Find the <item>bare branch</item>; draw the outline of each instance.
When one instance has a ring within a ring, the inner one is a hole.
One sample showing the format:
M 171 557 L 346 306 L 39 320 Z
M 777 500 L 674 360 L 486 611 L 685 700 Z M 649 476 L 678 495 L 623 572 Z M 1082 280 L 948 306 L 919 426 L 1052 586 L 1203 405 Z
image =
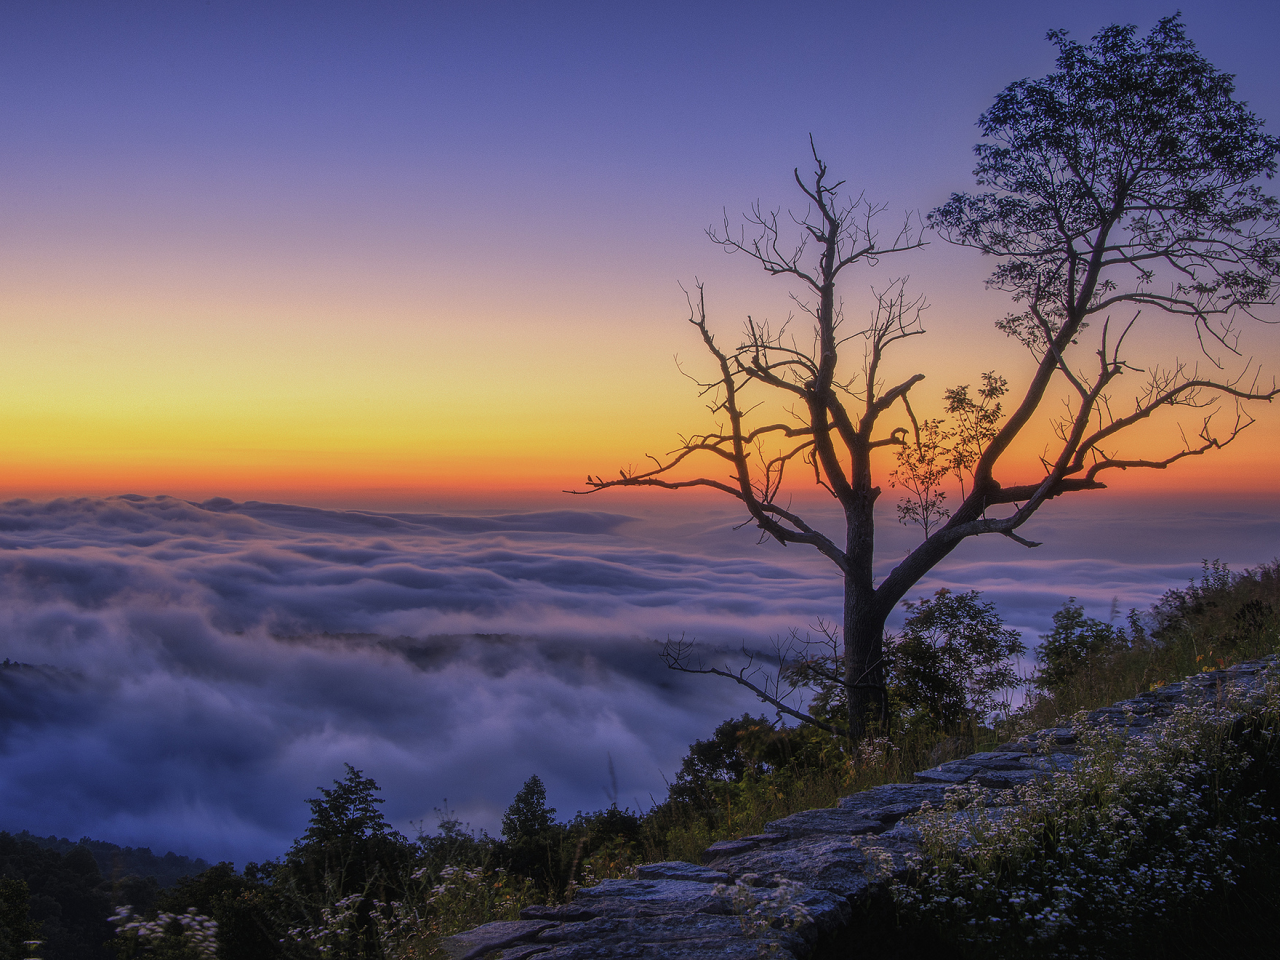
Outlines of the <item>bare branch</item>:
M 819 720 L 792 707 L 768 692 L 752 680 L 752 674 L 759 669 L 754 667 L 754 655 L 743 645 L 742 652 L 748 659 L 748 665 L 735 672 L 728 668 L 705 667 L 701 661 L 693 662 L 693 642 L 682 639 L 678 640 L 668 638 L 660 655 L 665 665 L 670 669 L 693 674 L 709 674 L 728 678 L 749 689 L 762 701 L 769 704 L 779 711 L 800 721 L 844 738 L 850 736 L 848 731 Z

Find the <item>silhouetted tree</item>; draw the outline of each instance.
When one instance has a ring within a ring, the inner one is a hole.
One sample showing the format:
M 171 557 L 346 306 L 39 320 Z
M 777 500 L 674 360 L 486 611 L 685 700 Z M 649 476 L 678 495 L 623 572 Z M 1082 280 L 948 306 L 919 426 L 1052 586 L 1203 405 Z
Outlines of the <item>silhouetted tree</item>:
M 560 851 L 565 835 L 565 829 L 554 820 L 556 810 L 547 806 L 545 785 L 535 774 L 526 781 L 505 812 L 501 822 L 501 831 L 506 843 L 510 867 L 514 872 L 533 879 L 544 888 L 559 886 L 561 861 Z
M 1060 609 L 1053 614 L 1053 630 L 1048 634 L 1042 635 L 1037 657 L 1040 663 L 1034 678 L 1035 685 L 1049 693 L 1060 689 L 1087 664 L 1099 657 L 1129 647 L 1129 639 L 1123 630 L 1109 623 L 1085 616 L 1083 608 L 1070 596 Z
M 978 591 L 955 593 L 943 588 L 932 597 L 904 604 L 909 612 L 900 634 L 887 638 L 890 690 L 905 707 L 906 719 L 925 718 L 938 729 L 952 728 L 968 718 L 983 720 L 994 711 L 1009 708 L 1008 699 L 999 696 L 1021 684 L 1013 659 L 1026 651 L 1018 632 L 1005 626 L 992 603 L 981 601 Z
M 346 897 L 360 897 L 356 907 L 358 925 L 364 939 L 353 956 L 376 958 L 383 956 L 369 917 L 376 901 L 389 902 L 398 896 L 402 878 L 417 854 L 412 844 L 387 823 L 377 805 L 383 803 L 376 781 L 346 763 L 346 776 L 331 789 L 319 788 L 321 796 L 308 800 L 312 814 L 307 832 L 295 842 L 281 863 L 244 871 L 251 881 L 267 878 L 276 891 L 289 893 L 295 906 L 318 913 L 321 906 Z
M 767 764 L 755 749 L 748 749 L 748 742 L 754 740 L 753 746 L 758 745 L 762 733 L 773 733 L 774 725 L 766 718 L 743 714 L 741 718 L 726 720 L 719 725 L 710 738 L 692 743 L 669 791 L 669 800 L 703 809 L 714 807 L 719 801 L 717 787 L 739 782 L 749 774 L 760 775 L 766 771 Z
M 836 663 L 827 669 L 847 689 L 847 732 L 860 736 L 870 715 L 887 710 L 883 650 L 884 620 L 915 584 L 967 538 L 995 533 L 1032 547 L 1017 531 L 1052 497 L 1102 488 L 1105 470 L 1160 469 L 1231 442 L 1252 421 L 1240 404 L 1276 396 L 1248 363 L 1227 375 L 1223 360 L 1238 350 L 1236 320 L 1275 300 L 1280 242 L 1277 201 L 1261 192 L 1255 180 L 1274 174 L 1279 143 L 1233 95 L 1233 79 L 1202 59 L 1173 16 L 1139 40 L 1133 27 L 1110 26 L 1082 46 L 1058 30 L 1047 35 L 1059 47 L 1056 73 L 1011 84 L 982 117 L 976 176 L 982 194 L 956 194 L 928 220 L 946 238 L 999 260 L 989 284 L 1010 294 L 1018 310 L 996 324 L 1030 352 L 1030 374 L 1007 418 L 1001 406 L 1009 382 L 990 373 L 975 396 L 957 386 L 943 398 L 956 426 L 944 437 L 921 428 L 907 400 L 922 375 L 885 383 L 882 362 L 888 349 L 920 334 L 922 301 L 906 295 L 903 282 L 889 283 L 866 327 L 844 327 L 836 283 L 847 267 L 920 246 L 908 223 L 890 243 L 881 243 L 872 224 L 878 209 L 860 200 L 845 204 L 815 149 L 815 174 L 794 179 L 809 204 L 791 244 L 778 217 L 755 208 L 747 220 L 755 234 L 708 231 L 725 250 L 747 254 L 769 273 L 798 282 L 797 301 L 815 323 L 809 343 L 749 317 L 743 342 L 724 350 L 710 331 L 702 288 L 690 300 L 690 318 L 718 372 L 701 387 L 718 422 L 646 469 L 624 469 L 616 479 L 588 476 L 586 493 L 614 487 L 711 488 L 738 499 L 763 534 L 786 544 L 807 544 L 831 560 L 845 581 Z M 895 479 L 914 499 L 903 518 L 920 523 L 925 539 L 877 583 L 873 573 L 875 484 L 873 454 L 886 446 L 905 452 Z M 1185 358 L 1141 365 L 1127 352 L 1141 311 L 1147 315 L 1187 321 L 1214 372 L 1206 375 Z M 1153 456 L 1125 455 L 1116 446 L 1131 429 L 1166 410 L 1196 410 L 1198 422 L 1181 446 Z M 801 462 L 843 510 L 843 531 L 828 536 L 799 514 L 784 493 L 784 471 Z M 705 667 L 684 640 L 667 644 L 666 662 L 676 669 L 729 676 L 791 716 L 837 730 L 792 708 L 751 670 Z M 1049 443 L 1036 470 L 1005 462 L 1015 440 L 1029 435 Z M 928 472 L 941 461 L 964 482 L 954 512 L 936 495 L 947 471 Z M 793 403 L 792 416 L 777 420 L 761 393 Z M 841 370 L 840 352 L 861 346 L 861 370 Z M 686 473 L 707 458 L 724 466 L 724 474 Z M 1125 377 L 1143 379 L 1124 401 L 1118 391 Z M 1213 419 L 1214 405 L 1234 407 L 1221 424 Z M 882 422 L 900 405 L 903 419 L 895 426 Z

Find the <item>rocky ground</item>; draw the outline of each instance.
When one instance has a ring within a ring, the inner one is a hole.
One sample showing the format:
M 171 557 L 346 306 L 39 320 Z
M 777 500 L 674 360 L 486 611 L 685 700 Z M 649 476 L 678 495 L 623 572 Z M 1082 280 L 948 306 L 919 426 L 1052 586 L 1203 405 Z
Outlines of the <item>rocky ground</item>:
M 766 956 L 787 960 L 809 956 L 816 943 L 848 926 L 855 906 L 869 898 L 886 879 L 905 872 L 908 859 L 920 853 L 918 832 L 902 821 L 927 803 L 941 807 L 949 786 L 972 784 L 1003 791 L 1072 766 L 1077 738 L 1072 728 L 1043 729 L 989 752 L 977 753 L 915 774 L 915 783 L 885 785 L 842 798 L 836 807 L 804 811 L 768 824 L 766 833 L 713 844 L 703 855 L 704 866 L 672 861 L 641 866 L 635 879 L 607 880 L 594 887 L 578 889 L 571 904 L 526 907 L 521 920 L 490 923 L 444 941 L 452 960 L 584 960 L 588 958 L 647 958 L 745 960 Z M 1170 714 L 1177 702 L 1217 697 L 1228 684 L 1245 693 L 1259 691 L 1279 658 L 1270 657 L 1195 676 L 1089 714 L 1089 722 L 1139 737 L 1157 720 Z

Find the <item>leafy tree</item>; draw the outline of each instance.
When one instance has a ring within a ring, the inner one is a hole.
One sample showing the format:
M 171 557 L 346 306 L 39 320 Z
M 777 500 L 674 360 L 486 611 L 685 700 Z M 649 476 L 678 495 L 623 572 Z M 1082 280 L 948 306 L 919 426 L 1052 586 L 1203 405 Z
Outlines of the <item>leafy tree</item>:
M 1042 635 L 1038 656 L 1040 664 L 1033 681 L 1037 687 L 1050 692 L 1060 689 L 1087 664 L 1108 653 L 1128 647 L 1129 640 L 1124 631 L 1109 623 L 1085 616 L 1083 608 L 1071 596 L 1058 611 L 1053 614 L 1053 629 L 1048 635 Z
M 182 878 L 173 889 L 163 891 L 157 904 L 160 910 L 179 915 L 194 907 L 200 915 L 213 918 L 218 924 L 217 938 L 221 955 L 239 960 L 273 960 L 282 954 L 279 938 L 270 921 L 269 890 L 264 884 L 235 872 L 233 864 L 222 862 L 193 877 Z
M 531 878 L 545 888 L 560 886 L 560 850 L 565 838 L 565 829 L 554 820 L 556 810 L 547 806 L 545 786 L 537 775 L 533 775 L 524 784 L 504 814 L 501 824 L 502 835 L 506 841 L 510 866 L 513 871 Z
M 321 908 L 345 897 L 360 897 L 356 909 L 357 923 L 363 940 L 355 956 L 375 958 L 382 956 L 369 915 L 375 901 L 391 902 L 416 854 L 412 844 L 388 824 L 377 806 L 383 802 L 376 781 L 346 763 L 346 776 L 331 789 L 319 788 L 321 796 L 308 800 L 312 814 L 307 832 L 295 842 L 281 863 L 245 872 L 250 879 L 269 878 L 273 889 L 285 898 L 279 901 L 300 914 L 294 919 L 315 925 Z
M 322 796 L 307 800 L 313 814 L 304 836 L 295 845 L 295 849 L 310 847 L 324 849 L 360 841 L 387 839 L 403 840 L 385 820 L 377 805 L 386 802 L 378 795 L 379 789 L 377 783 L 346 763 L 347 774 L 342 781 L 334 781 L 334 789 L 318 788 Z
M 1008 708 L 1008 701 L 998 699 L 1000 693 L 1021 685 L 1013 660 L 1026 651 L 1018 631 L 1006 627 L 991 602 L 982 602 L 977 591 L 956 594 L 943 587 L 932 597 L 903 604 L 910 613 L 900 635 L 887 637 L 890 692 L 902 706 L 903 719 L 907 724 L 924 720 L 940 729 L 954 727 L 967 719 L 982 719 L 998 708 Z
M 1202 58 L 1172 16 L 1139 40 L 1134 27 L 1113 25 L 1082 45 L 1056 30 L 1047 36 L 1059 49 L 1055 73 L 1010 84 L 981 117 L 975 176 L 983 193 L 956 193 L 927 220 L 946 239 L 996 258 L 989 284 L 1010 294 L 1016 310 L 996 325 L 1028 350 L 1029 366 L 1005 414 L 1009 382 L 989 372 L 977 392 L 954 386 L 943 395 L 953 426 L 921 429 L 908 398 L 923 374 L 886 381 L 885 354 L 922 333 L 922 302 L 897 281 L 879 293 L 862 329 L 846 326 L 837 285 L 848 269 L 921 246 L 910 220 L 886 243 L 875 232 L 876 206 L 846 199 L 814 149 L 814 174 L 793 173 L 808 210 L 792 216 L 800 237 L 789 242 L 785 220 L 756 206 L 746 219 L 750 230 L 710 230 L 712 240 L 800 287 L 794 297 L 813 322 L 812 339 L 750 317 L 738 346 L 724 349 L 711 331 L 703 289 L 690 298 L 690 320 L 716 371 L 699 385 L 716 422 L 644 469 L 623 469 L 617 478 L 587 477 L 585 493 L 616 487 L 709 488 L 735 498 L 766 537 L 814 548 L 831 560 L 845 584 L 837 663 L 822 668 L 846 688 L 844 728 L 793 709 L 751 668 L 706 667 L 686 641 L 668 643 L 664 659 L 675 669 L 730 677 L 785 713 L 834 731 L 861 735 L 870 716 L 888 709 L 883 641 L 885 620 L 918 581 L 969 537 L 997 534 L 1031 547 L 1018 531 L 1049 501 L 1061 495 L 1104 489 L 1108 470 L 1161 469 L 1232 442 L 1252 421 L 1243 404 L 1280 395 L 1246 362 L 1227 372 L 1238 348 L 1238 323 L 1274 303 L 1280 275 L 1280 206 L 1256 181 L 1274 174 L 1280 144 L 1234 95 L 1232 79 Z M 877 456 L 886 449 L 903 451 L 896 479 L 914 501 L 903 517 L 922 526 L 923 540 L 878 583 L 873 571 Z M 1138 318 L 1166 320 L 1159 342 L 1172 343 L 1178 320 L 1191 347 L 1208 354 L 1209 376 L 1180 356 L 1140 362 L 1132 353 Z M 844 528 L 828 535 L 800 514 L 786 482 L 796 464 L 840 504 Z M 1182 445 L 1152 453 L 1118 446 L 1155 415 L 1191 415 Z M 1047 443 L 1038 467 L 1006 462 L 1018 439 Z M 947 471 L 960 474 L 961 498 L 952 509 L 938 494 Z M 841 369 L 841 352 L 851 345 L 862 366 Z M 699 472 L 694 465 L 710 462 L 724 471 Z
M 537 775 L 533 775 L 523 785 L 504 814 L 501 824 L 502 835 L 511 843 L 525 838 L 536 837 L 546 833 L 554 826 L 556 809 L 547 806 L 545 786 Z
M 762 733 L 774 732 L 774 726 L 766 717 L 754 717 L 744 713 L 741 718 L 726 720 L 719 725 L 710 739 L 694 741 L 669 790 L 669 800 L 681 803 L 686 803 L 700 809 L 710 808 L 718 802 L 717 786 L 739 782 L 749 774 L 761 775 L 769 765 L 761 758 L 758 746 Z

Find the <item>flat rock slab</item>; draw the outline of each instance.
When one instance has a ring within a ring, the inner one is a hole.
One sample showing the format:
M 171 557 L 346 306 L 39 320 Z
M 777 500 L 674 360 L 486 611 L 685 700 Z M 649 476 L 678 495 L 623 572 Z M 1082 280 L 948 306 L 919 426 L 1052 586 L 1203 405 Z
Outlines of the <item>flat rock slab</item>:
M 859 898 L 867 892 L 869 884 L 864 874 L 866 859 L 853 845 L 852 838 L 828 835 L 812 835 L 755 850 L 713 862 L 713 866 L 735 877 L 752 875 L 775 882 L 780 879 L 792 880 L 812 889 L 829 891 L 840 898 Z
M 763 930 L 755 937 L 745 937 L 739 917 L 699 915 L 689 916 L 620 919 L 599 918 L 584 922 L 549 925 L 491 956 L 490 960 L 584 960 L 588 958 L 619 957 L 644 959 L 671 958 L 675 960 L 710 960 L 715 957 L 733 960 L 756 960 L 761 954 L 791 960 L 797 955 L 792 951 L 805 946 L 803 937 L 774 930 Z
M 645 880 L 611 879 L 576 891 L 571 906 L 599 918 L 634 918 L 672 916 L 692 914 L 726 914 L 730 909 L 727 899 L 717 892 L 714 886 L 702 881 L 665 879 Z
M 963 761 L 951 761 L 937 767 L 915 773 L 915 777 L 918 782 L 945 785 L 958 785 L 966 783 L 982 772 L 982 768 L 976 765 L 968 764 Z
M 1031 755 L 1027 753 L 1011 751 L 993 751 L 977 753 L 964 758 L 963 763 L 975 765 L 991 770 L 1005 770 L 1022 769 L 1022 763 Z
M 1034 769 L 1018 769 L 1016 770 L 989 770 L 981 772 L 973 778 L 975 782 L 984 787 L 995 789 L 1013 789 L 1036 779 L 1040 779 L 1045 776 L 1045 772 Z
M 714 884 L 727 883 L 730 879 L 727 874 L 701 866 L 681 861 L 668 861 L 641 865 L 637 869 L 637 880 L 682 880 Z
M 909 812 L 917 812 L 927 802 L 934 806 L 941 805 L 945 799 L 946 790 L 943 785 L 913 783 L 883 785 L 842 798 L 837 803 L 837 808 L 849 810 L 858 810 L 864 815 L 870 817 L 877 816 L 874 811 L 905 806 L 914 807 Z
M 856 834 L 879 832 L 886 826 L 880 819 L 865 816 L 860 809 L 836 808 L 813 809 L 797 813 L 785 818 L 766 824 L 768 831 L 785 835 L 789 839 L 817 834 L 833 834 L 850 837 Z
M 555 925 L 545 921 L 520 920 L 492 922 L 446 939 L 443 943 L 445 951 L 452 960 L 476 960 L 486 954 L 521 942 L 535 939 L 537 934 Z
M 780 842 L 788 839 L 788 835 L 784 833 L 770 833 L 766 834 L 746 836 L 735 840 L 723 840 L 712 844 L 702 854 L 703 863 L 708 864 L 716 860 L 757 849 L 764 845 Z
M 1071 770 L 1077 758 L 1077 754 L 1059 752 L 1029 757 L 1023 761 L 1026 766 L 1048 773 Z

